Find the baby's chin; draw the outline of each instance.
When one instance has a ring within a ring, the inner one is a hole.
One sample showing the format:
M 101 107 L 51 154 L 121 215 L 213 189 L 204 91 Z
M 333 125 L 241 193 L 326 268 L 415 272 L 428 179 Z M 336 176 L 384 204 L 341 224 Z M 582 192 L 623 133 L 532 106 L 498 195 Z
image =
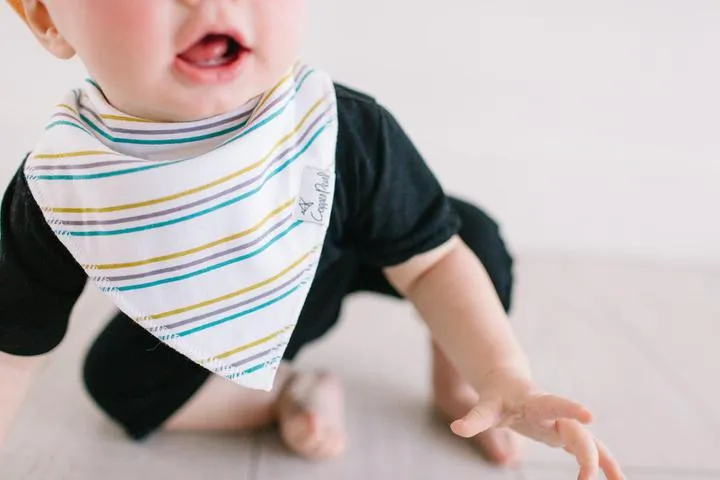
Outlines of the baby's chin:
M 130 99 L 122 98 L 122 95 L 116 96 L 108 95 L 108 100 L 113 107 L 126 115 L 157 123 L 170 123 L 193 122 L 223 115 L 239 110 L 262 93 L 262 90 L 258 91 L 247 89 L 237 89 L 231 92 L 213 92 L 211 88 L 203 91 L 185 91 L 181 89 L 177 92 L 166 91 L 155 95 L 144 95 Z
M 281 71 L 258 74 L 249 71 L 235 81 L 222 85 L 192 85 L 182 81 L 174 76 L 167 78 L 158 78 L 149 82 L 135 82 L 131 85 L 123 85 L 113 84 L 103 90 L 113 107 L 127 115 L 159 123 L 175 123 L 199 121 L 231 113 L 242 109 L 250 102 L 273 87 L 286 73 L 289 68 Z M 135 92 L 129 96 L 127 92 Z

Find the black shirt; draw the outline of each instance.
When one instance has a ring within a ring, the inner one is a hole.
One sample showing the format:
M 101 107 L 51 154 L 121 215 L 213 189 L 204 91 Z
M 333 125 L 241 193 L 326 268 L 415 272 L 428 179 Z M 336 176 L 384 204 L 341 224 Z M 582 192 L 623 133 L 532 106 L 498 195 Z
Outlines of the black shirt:
M 339 124 L 336 161 L 336 187 L 332 214 L 318 269 L 321 273 L 349 253 L 365 264 L 380 268 L 399 264 L 442 244 L 459 231 L 460 222 L 441 186 L 409 138 L 391 114 L 370 97 L 340 85 L 336 85 Z M 0 351 L 18 355 L 39 355 L 54 349 L 65 336 L 70 314 L 87 281 L 87 275 L 50 229 L 30 191 L 21 166 L 5 193 L 0 218 Z

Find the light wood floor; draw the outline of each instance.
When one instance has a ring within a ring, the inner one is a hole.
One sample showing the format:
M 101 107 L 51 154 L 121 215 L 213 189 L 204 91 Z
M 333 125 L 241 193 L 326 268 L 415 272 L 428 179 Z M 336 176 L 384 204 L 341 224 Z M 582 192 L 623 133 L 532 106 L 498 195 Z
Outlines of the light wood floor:
M 241 436 L 158 436 L 142 444 L 131 444 L 97 412 L 80 386 L 80 357 L 110 309 L 96 291 L 89 291 L 78 306 L 71 331 L 33 391 L 0 459 L 0 480 L 131 480 L 190 479 L 236 480 L 445 479 L 570 480 L 576 478 L 572 459 L 539 445 L 529 445 L 525 465 L 518 471 L 497 471 L 485 465 L 470 448 L 449 434 L 447 427 L 434 420 L 428 409 L 427 338 L 410 309 L 403 303 L 364 296 L 349 301 L 341 327 L 304 354 L 300 361 L 305 366 L 330 365 L 343 376 L 347 386 L 351 451 L 342 459 L 324 464 L 310 464 L 289 457 L 271 431 Z M 597 414 L 596 432 L 612 448 L 633 480 L 683 480 L 720 479 L 720 348 L 720 269 L 584 258 L 535 256 L 519 259 L 514 325 L 532 360 L 537 379 L 544 387 L 587 403 Z

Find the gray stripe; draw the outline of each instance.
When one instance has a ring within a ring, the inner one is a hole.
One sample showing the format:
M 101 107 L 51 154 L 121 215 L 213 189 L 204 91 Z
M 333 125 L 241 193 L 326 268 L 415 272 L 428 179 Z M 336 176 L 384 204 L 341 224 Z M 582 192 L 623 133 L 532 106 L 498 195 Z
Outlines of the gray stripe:
M 272 102 L 267 105 L 253 120 L 253 124 L 257 123 L 262 117 L 266 113 L 275 106 L 287 97 L 294 88 L 294 86 L 290 89 L 286 90 L 283 94 L 279 96 Z
M 84 125 L 81 119 L 69 114 L 65 113 L 56 113 L 51 116 L 50 120 L 61 118 L 72 120 L 73 124 L 83 129 L 88 133 L 92 135 L 92 133 L 88 127 Z M 53 122 L 48 122 L 51 123 Z
M 280 285 L 259 295 L 226 307 L 216 310 L 212 312 L 190 318 L 167 325 L 164 327 L 172 329 L 185 326 L 189 324 L 204 320 L 248 305 L 280 291 L 296 282 L 307 272 L 307 268 L 297 274 L 287 281 Z
M 44 165 L 31 167 L 32 170 L 48 171 L 67 170 L 73 170 L 75 169 L 80 170 L 101 167 L 132 163 L 147 163 L 147 160 L 135 160 L 127 159 L 125 160 L 99 162 L 87 164 L 65 165 Z
M 264 351 L 246 358 L 230 365 L 230 367 L 238 367 L 258 359 L 265 356 L 273 351 L 275 349 L 269 349 Z
M 256 182 L 263 177 L 274 165 L 280 161 L 289 153 L 298 147 L 305 139 L 319 121 L 328 115 L 329 107 L 312 123 L 294 145 L 291 146 L 282 152 L 266 166 L 260 174 L 242 183 L 211 196 L 202 198 L 191 203 L 168 209 L 157 212 L 111 220 L 65 220 L 58 222 L 61 226 L 83 226 L 114 225 L 154 218 L 179 212 L 210 202 L 244 188 Z
M 89 108 L 80 103 L 80 109 L 85 113 L 89 114 L 107 130 L 114 133 L 137 135 L 168 135 L 188 133 L 211 129 L 238 121 L 251 115 L 254 108 L 243 112 L 232 117 L 207 124 L 199 125 L 194 127 L 190 127 L 175 129 L 149 129 L 145 130 L 139 129 L 115 128 L 111 127 L 97 114 Z
M 254 246 L 261 242 L 276 230 L 280 228 L 290 220 L 293 216 L 289 215 L 270 228 L 261 235 L 252 241 L 224 251 L 219 252 L 197 260 L 187 263 L 143 273 L 129 275 L 109 277 L 100 277 L 103 281 L 116 282 L 134 280 L 174 272 L 199 265 L 237 252 L 245 250 Z

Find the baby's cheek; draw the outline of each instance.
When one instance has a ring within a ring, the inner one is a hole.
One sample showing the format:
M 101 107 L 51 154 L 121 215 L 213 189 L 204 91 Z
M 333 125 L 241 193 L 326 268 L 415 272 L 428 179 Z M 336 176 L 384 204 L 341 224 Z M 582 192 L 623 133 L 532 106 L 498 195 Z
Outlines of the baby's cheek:
M 275 21 L 292 36 L 297 37 L 300 33 L 304 31 L 306 21 L 307 7 L 305 0 L 279 0 L 275 2 L 271 2 Z
M 83 20 L 84 24 L 83 44 L 79 52 L 90 73 L 107 92 L 119 95 L 129 91 L 135 92 L 153 82 L 159 70 L 165 68 L 172 59 L 171 43 L 172 34 L 167 31 L 172 17 L 164 12 L 163 4 L 171 3 L 167 0 L 83 0 L 88 6 Z
M 92 18 L 93 28 L 97 33 L 98 37 L 102 36 L 115 43 L 114 47 L 119 49 L 130 48 L 152 48 L 161 44 L 163 38 L 169 35 L 171 17 L 169 12 L 161 6 L 167 0 L 121 0 L 87 0 L 89 11 L 93 11 Z
M 261 38 L 262 42 L 273 56 L 284 59 L 295 56 L 301 47 L 305 24 L 305 0 L 278 0 L 272 1 L 258 0 L 259 13 L 256 17 L 257 24 L 253 28 Z

